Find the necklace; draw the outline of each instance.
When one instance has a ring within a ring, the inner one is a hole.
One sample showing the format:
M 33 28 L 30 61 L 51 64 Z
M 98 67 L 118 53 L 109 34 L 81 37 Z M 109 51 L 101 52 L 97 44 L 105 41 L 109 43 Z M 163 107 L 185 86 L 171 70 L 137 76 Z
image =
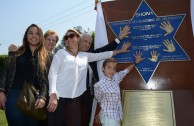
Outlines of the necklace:
M 71 51 L 66 48 L 66 51 L 71 54 L 71 55 L 76 57 L 77 55 L 78 54 Z

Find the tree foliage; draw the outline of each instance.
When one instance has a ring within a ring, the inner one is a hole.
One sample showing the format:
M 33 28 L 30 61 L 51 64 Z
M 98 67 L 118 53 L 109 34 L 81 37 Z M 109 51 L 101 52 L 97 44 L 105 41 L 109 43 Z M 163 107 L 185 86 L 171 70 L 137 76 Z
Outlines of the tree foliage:
M 83 30 L 82 26 L 75 26 L 77 27 L 72 28 L 76 30 L 81 34 L 87 34 L 85 33 L 89 34 L 91 33 L 91 32 L 90 28 L 84 29 Z

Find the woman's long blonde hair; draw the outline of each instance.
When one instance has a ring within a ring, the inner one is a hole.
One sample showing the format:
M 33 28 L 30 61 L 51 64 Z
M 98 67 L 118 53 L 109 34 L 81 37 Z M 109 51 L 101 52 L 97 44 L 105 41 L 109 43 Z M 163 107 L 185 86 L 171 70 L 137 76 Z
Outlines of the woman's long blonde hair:
M 26 29 L 23 39 L 23 43 L 21 47 L 20 46 L 16 53 L 17 56 L 18 54 L 18 56 L 24 53 L 25 50 L 28 45 L 29 47 L 29 43 L 27 38 L 27 34 L 30 28 L 32 27 L 36 27 L 38 29 L 40 40 L 38 47 L 37 45 L 38 59 L 38 65 L 39 69 L 42 74 L 46 72 L 47 70 L 47 65 L 46 65 L 49 58 L 49 56 L 48 52 L 45 47 L 44 42 L 45 44 L 44 40 L 45 42 L 43 35 L 42 29 L 37 25 L 36 24 L 32 24 Z

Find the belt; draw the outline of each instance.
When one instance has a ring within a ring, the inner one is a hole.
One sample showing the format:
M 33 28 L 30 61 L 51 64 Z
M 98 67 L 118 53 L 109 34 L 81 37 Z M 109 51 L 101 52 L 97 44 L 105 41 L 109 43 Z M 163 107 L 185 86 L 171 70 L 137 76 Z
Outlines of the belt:
M 81 99 L 81 97 L 82 95 L 79 96 L 74 98 L 64 98 L 60 97 L 60 99 L 67 101 L 80 101 Z

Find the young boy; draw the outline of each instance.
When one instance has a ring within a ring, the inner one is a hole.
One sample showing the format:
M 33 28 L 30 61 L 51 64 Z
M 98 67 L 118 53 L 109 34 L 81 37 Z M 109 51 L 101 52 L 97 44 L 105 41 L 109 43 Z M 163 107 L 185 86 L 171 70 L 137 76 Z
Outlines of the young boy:
M 120 88 L 119 84 L 126 75 L 128 73 L 133 69 L 135 65 L 142 61 L 144 58 L 140 57 L 142 56 L 142 53 L 138 52 L 138 54 L 136 51 L 135 58 L 135 62 L 129 66 L 124 70 L 119 72 L 116 72 L 116 64 L 117 64 L 116 60 L 112 58 L 108 59 L 105 60 L 103 64 L 103 70 L 104 74 L 100 80 L 94 86 L 95 97 L 100 104 L 101 109 L 100 112 L 99 116 L 102 126 L 120 126 L 120 122 L 122 118 L 122 107 L 120 93 Z

